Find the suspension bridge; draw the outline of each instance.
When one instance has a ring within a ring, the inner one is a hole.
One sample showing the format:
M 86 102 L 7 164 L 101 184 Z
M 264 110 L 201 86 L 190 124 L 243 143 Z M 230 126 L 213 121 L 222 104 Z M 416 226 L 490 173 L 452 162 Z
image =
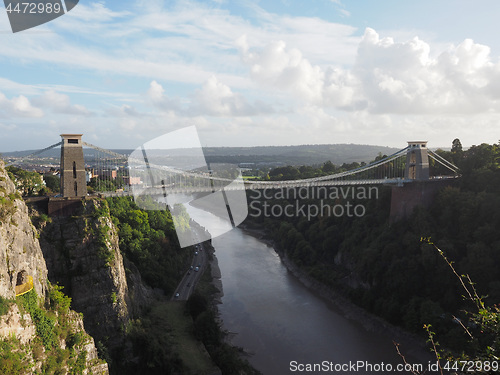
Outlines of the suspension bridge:
M 354 169 L 312 178 L 274 181 L 248 180 L 242 179 L 236 167 L 213 168 L 206 163 L 201 150 L 172 153 L 172 150 L 151 150 L 139 149 L 128 156 L 82 141 L 82 134 L 61 134 L 62 140 L 57 143 L 8 164 L 18 164 L 32 160 L 57 147 L 61 148 L 60 161 L 61 195 L 65 198 L 75 198 L 87 196 L 87 183 L 104 196 L 122 196 L 147 193 L 152 196 L 164 196 L 174 193 L 194 193 L 213 192 L 217 190 L 270 189 L 327 186 L 368 185 L 379 184 L 399 186 L 418 181 L 432 182 L 457 178 L 459 174 L 458 168 L 450 162 L 428 148 L 426 141 L 413 141 L 399 151 Z M 84 148 L 94 152 L 84 154 Z

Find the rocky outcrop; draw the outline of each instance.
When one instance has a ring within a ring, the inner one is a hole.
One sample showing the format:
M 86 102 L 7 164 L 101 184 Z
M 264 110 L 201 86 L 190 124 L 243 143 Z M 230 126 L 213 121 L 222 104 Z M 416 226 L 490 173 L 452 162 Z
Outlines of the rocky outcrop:
M 84 315 L 85 328 L 96 340 L 105 342 L 109 348 L 122 346 L 123 333 L 131 317 L 140 315 L 143 308 L 151 304 L 154 299 L 153 290 L 142 283 L 140 275 L 134 264 L 123 259 L 119 246 L 118 231 L 111 219 L 106 201 L 98 198 L 83 199 L 80 209 L 74 212 L 72 217 L 53 217 L 41 232 L 40 241 L 49 271 L 49 279 L 56 281 L 65 286 L 65 291 L 72 297 L 72 307 Z
M 22 346 L 28 344 L 35 338 L 36 332 L 36 328 L 29 313 L 21 314 L 17 304 L 12 304 L 6 314 L 0 317 L 0 337 L 3 338 L 14 336 L 19 341 Z
M 99 360 L 97 351 L 93 337 L 89 336 L 86 336 L 85 341 L 83 345 L 81 350 L 86 352 L 86 360 L 89 365 L 88 365 L 86 370 L 88 374 L 97 375 L 108 375 L 108 365 Z M 74 332 L 85 332 L 84 323 L 82 318 L 79 314 L 74 311 L 70 311 L 70 324 Z
M 17 282 L 22 283 L 24 275 L 32 276 L 35 290 L 41 296 L 45 296 L 47 288 L 47 268 L 37 237 L 37 233 L 28 216 L 28 209 L 5 170 L 3 163 L 0 159 L 0 296 L 7 298 L 14 298 Z
M 20 349 L 22 349 L 25 355 L 23 360 L 26 370 L 31 369 L 31 373 L 36 372 L 40 374 L 49 354 L 48 354 L 44 348 L 34 344 L 36 335 L 36 326 L 29 313 L 21 313 L 16 303 L 11 305 L 7 313 L 0 317 L 0 338 L 4 339 L 8 338 L 12 341 L 18 343 Z M 84 374 L 101 375 L 109 375 L 108 365 L 98 358 L 98 355 L 93 338 L 86 334 L 83 327 L 83 322 L 80 315 L 73 311 L 68 312 L 68 324 L 72 332 L 82 332 L 82 344 L 73 348 L 76 358 L 82 352 L 85 357 L 85 365 L 81 372 Z M 65 350 L 68 344 L 64 339 L 60 343 L 60 349 Z M 68 370 L 71 364 L 65 364 L 62 367 Z
M 164 298 L 163 291 L 155 290 L 155 291 L 151 288 L 143 283 L 142 278 L 138 269 L 134 263 L 124 258 L 125 274 L 126 272 L 128 287 L 128 294 L 127 298 L 129 311 L 132 317 L 136 318 L 140 316 L 144 313 L 144 309 L 152 304 L 152 302 L 160 298 Z
M 71 217 L 55 217 L 43 229 L 40 240 L 43 252 L 47 260 L 49 271 L 49 278 L 57 281 L 66 287 L 65 291 L 72 297 L 72 307 L 83 314 L 86 328 L 96 340 L 102 340 L 106 337 L 113 338 L 125 327 L 129 320 L 128 299 L 128 286 L 122 256 L 119 249 L 117 231 L 111 220 L 106 202 L 98 199 L 88 199 L 82 201 L 81 209 Z

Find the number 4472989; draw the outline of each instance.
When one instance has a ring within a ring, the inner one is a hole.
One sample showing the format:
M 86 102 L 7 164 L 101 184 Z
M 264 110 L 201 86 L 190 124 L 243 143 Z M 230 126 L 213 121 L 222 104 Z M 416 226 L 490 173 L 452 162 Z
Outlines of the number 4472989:
M 12 7 L 13 3 L 9 3 L 6 8 L 7 13 L 12 13 L 12 12 L 16 13 L 31 14 L 39 14 L 43 13 L 47 14 L 54 13 L 60 13 L 62 10 L 60 3 L 54 3 L 46 2 L 48 3 L 38 2 L 24 2 L 22 3 L 18 3 L 13 6 Z
M 443 367 L 444 370 L 449 371 L 472 372 L 491 372 L 489 371 L 497 372 L 499 369 L 499 361 L 458 361 L 452 362 L 446 361 Z

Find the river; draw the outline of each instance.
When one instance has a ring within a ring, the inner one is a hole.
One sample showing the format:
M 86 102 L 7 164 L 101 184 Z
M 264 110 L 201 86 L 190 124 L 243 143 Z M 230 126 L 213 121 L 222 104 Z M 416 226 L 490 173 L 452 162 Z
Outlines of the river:
M 231 342 L 235 345 L 243 347 L 249 355 L 248 359 L 251 364 L 265 375 L 275 375 L 297 373 L 301 365 L 322 364 L 325 360 L 329 371 L 315 371 L 306 373 L 325 374 L 355 373 L 360 374 L 389 373 L 387 363 L 393 364 L 393 373 L 410 373 L 396 370 L 396 365 L 402 363 L 394 347 L 391 337 L 368 331 L 358 322 L 348 319 L 332 305 L 310 291 L 287 270 L 273 248 L 246 233 L 242 229 L 235 228 L 212 240 L 220 269 L 224 294 L 219 309 L 224 328 L 234 334 Z M 202 218 L 212 226 L 224 225 L 219 219 L 206 212 L 196 212 L 196 218 Z M 196 208 L 188 206 L 188 212 L 195 213 Z M 352 365 L 364 363 L 364 367 L 352 367 Z M 373 371 L 366 371 L 366 365 L 371 365 Z

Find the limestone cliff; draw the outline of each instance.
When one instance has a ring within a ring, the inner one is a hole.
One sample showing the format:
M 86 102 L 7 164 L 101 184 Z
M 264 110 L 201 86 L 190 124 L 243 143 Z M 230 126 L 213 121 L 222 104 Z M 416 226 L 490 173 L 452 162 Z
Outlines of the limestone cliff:
M 117 230 L 111 219 L 107 202 L 97 198 L 83 199 L 81 208 L 73 213 L 71 217 L 55 217 L 41 229 L 40 243 L 49 268 L 49 279 L 54 280 L 65 286 L 65 290 L 73 299 L 73 308 L 84 315 L 85 327 L 96 340 L 102 341 L 111 347 L 122 346 L 123 333 L 133 313 L 140 309 L 138 305 L 146 306 L 152 298 L 152 290 L 143 285 L 137 270 L 132 264 L 128 264 L 126 270 L 119 246 L 119 240 Z
M 16 191 L 14 183 L 10 179 L 4 167 L 3 161 L 0 160 L 0 296 L 7 298 L 15 298 L 15 286 L 22 283 L 27 275 L 32 276 L 35 290 L 40 296 L 45 296 L 47 288 L 47 270 L 44 258 L 37 239 L 37 234 L 29 218 L 27 208 L 18 192 Z
M 70 334 L 60 340 L 56 349 L 59 353 L 50 352 L 41 343 L 36 334 L 37 328 L 30 314 L 20 310 L 17 304 L 12 303 L 6 314 L 0 316 L 0 338 L 14 351 L 20 350 L 23 354 L 21 358 L 9 358 L 11 363 L 1 365 L 5 369 L 18 361 L 16 374 L 25 374 L 42 373 L 42 370 L 48 373 L 52 370 L 57 370 L 67 373 L 78 368 L 82 374 L 103 375 L 109 375 L 108 365 L 98 358 L 98 353 L 93 338 L 85 332 L 80 315 L 70 310 L 64 320 L 67 325 L 66 329 Z M 76 344 L 71 342 L 74 337 L 79 337 L 80 342 Z M 59 354 L 66 349 L 66 357 Z M 80 354 L 84 360 L 79 362 Z M 59 362 L 54 359 L 60 355 Z
M 97 200 L 83 200 L 82 208 L 71 217 L 53 218 L 42 231 L 40 240 L 44 254 L 47 260 L 49 271 L 49 279 L 58 281 L 65 286 L 66 292 L 73 298 L 73 309 L 83 313 L 85 319 L 85 326 L 98 341 L 106 337 L 113 337 L 128 323 L 129 315 L 126 299 L 128 289 L 122 257 L 119 250 L 116 230 L 106 212 L 105 202 Z
M 70 300 L 55 288 L 50 286 L 47 279 L 48 272 L 45 260 L 38 239 L 38 233 L 31 223 L 26 206 L 4 168 L 4 163 L 0 160 L 0 340 L 0 361 L 3 370 L 9 373 L 28 374 L 55 371 L 66 373 L 77 370 L 84 374 L 108 374 L 108 365 L 97 358 L 97 351 L 92 338 L 84 331 L 82 317 L 75 312 L 68 309 Z M 53 306 L 54 298 L 66 301 L 67 305 L 63 308 Z M 28 292 L 16 298 L 16 292 Z M 29 291 L 32 281 L 33 289 Z

